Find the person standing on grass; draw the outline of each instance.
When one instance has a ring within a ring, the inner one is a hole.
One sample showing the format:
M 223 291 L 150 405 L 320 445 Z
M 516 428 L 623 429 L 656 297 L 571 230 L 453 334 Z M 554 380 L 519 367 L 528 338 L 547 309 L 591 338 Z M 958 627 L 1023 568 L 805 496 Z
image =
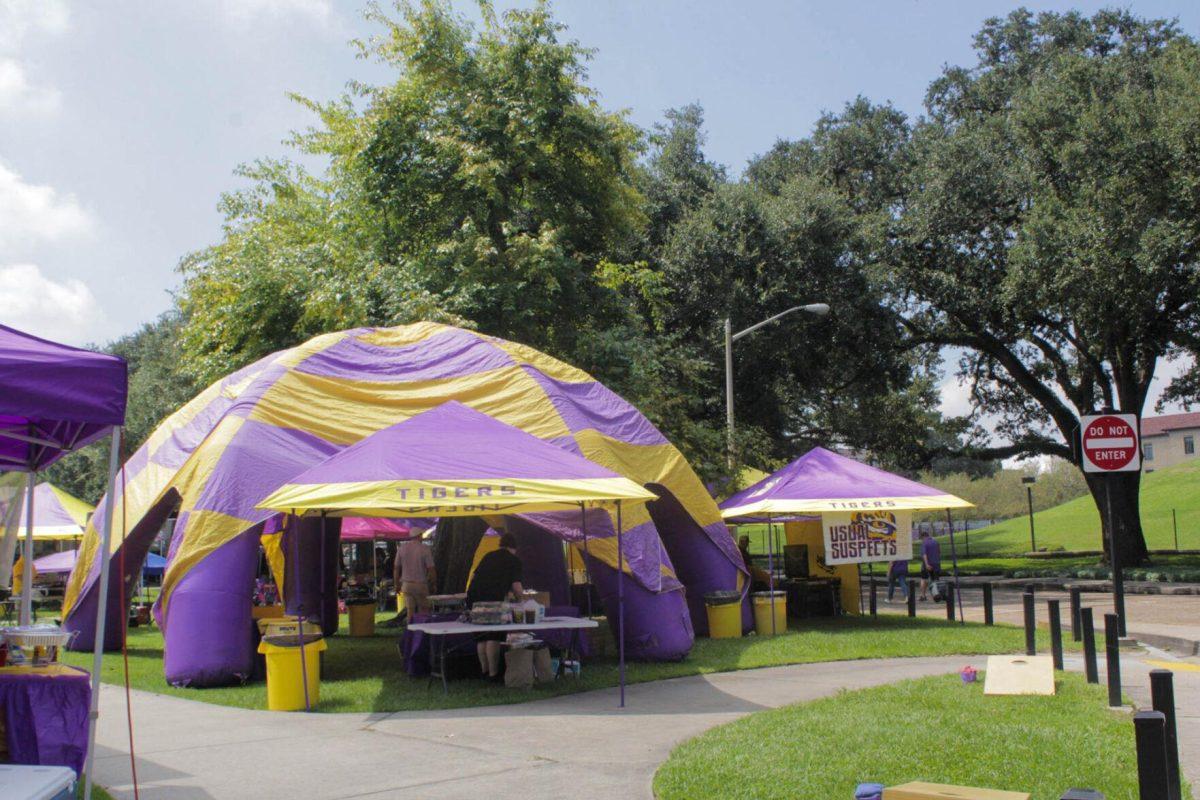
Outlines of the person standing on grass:
M 484 555 L 475 570 L 467 590 L 468 604 L 472 606 L 480 602 L 499 602 L 510 596 L 519 601 L 522 597 L 524 590 L 522 582 L 522 563 L 517 555 L 517 543 L 514 534 L 506 532 L 500 536 L 497 549 Z M 506 638 L 506 633 L 488 633 L 476 635 L 477 653 L 482 671 L 489 680 L 498 682 L 503 679 L 499 671 L 501 644 Z
M 902 596 L 906 601 L 908 597 L 908 559 L 901 557 L 890 563 L 888 571 L 888 578 L 886 602 L 891 603 L 893 599 L 896 586 L 900 586 Z
M 430 549 L 426 547 L 419 536 L 404 541 L 398 549 L 394 564 L 393 580 L 402 597 L 410 623 L 416 613 L 427 613 L 429 606 L 428 598 L 436 584 L 436 571 Z
M 940 544 L 933 538 L 928 530 L 922 530 L 921 535 L 921 555 L 922 563 L 920 593 L 919 600 L 928 601 L 927 589 L 930 582 L 937 581 L 940 577 Z

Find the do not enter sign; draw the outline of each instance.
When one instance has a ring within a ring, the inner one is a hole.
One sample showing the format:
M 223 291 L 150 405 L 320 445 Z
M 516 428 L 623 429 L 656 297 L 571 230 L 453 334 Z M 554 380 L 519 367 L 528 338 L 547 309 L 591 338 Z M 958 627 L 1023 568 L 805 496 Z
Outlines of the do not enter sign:
M 1140 469 L 1140 456 L 1137 417 L 1131 414 L 1106 414 L 1081 417 L 1081 444 L 1083 468 L 1085 472 L 1113 472 L 1136 471 Z

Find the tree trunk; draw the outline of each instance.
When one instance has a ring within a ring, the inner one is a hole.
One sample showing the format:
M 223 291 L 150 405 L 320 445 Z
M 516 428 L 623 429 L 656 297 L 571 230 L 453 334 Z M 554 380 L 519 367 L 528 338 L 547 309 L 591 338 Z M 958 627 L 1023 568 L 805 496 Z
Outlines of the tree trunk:
M 465 592 L 470 570 L 476 550 L 487 528 L 486 522 L 482 518 L 468 517 L 450 517 L 439 520 L 433 551 L 434 561 L 438 579 L 438 593 L 449 594 Z
M 1139 493 L 1141 473 L 1137 472 L 1103 474 L 1089 473 L 1084 475 L 1090 491 L 1099 511 L 1102 523 L 1104 559 L 1106 563 L 1111 563 L 1111 545 L 1114 531 L 1122 569 L 1143 564 L 1148 560 L 1148 554 L 1140 519 Z

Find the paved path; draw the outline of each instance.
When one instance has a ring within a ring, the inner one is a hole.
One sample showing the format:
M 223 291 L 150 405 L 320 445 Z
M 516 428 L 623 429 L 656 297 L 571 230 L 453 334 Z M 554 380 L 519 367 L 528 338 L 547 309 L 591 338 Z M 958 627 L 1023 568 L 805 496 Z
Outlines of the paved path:
M 653 773 L 677 743 L 748 713 L 854 689 L 956 670 L 967 662 L 982 667 L 986 659 L 957 657 L 808 664 L 676 679 L 629 687 L 627 709 L 616 709 L 616 689 L 553 698 L 522 705 L 386 714 L 280 714 L 216 706 L 143 692 L 133 693 L 141 796 L 148 799 L 295 797 L 308 799 L 373 798 L 586 797 L 590 800 L 650 798 Z M 1193 667 L 1176 669 L 1176 689 L 1183 764 L 1192 784 L 1200 787 L 1200 659 L 1177 659 L 1167 653 L 1124 652 L 1122 658 L 1124 692 L 1143 708 L 1149 706 L 1147 659 L 1164 659 Z M 107 685 L 103 690 L 97 780 L 119 798 L 132 798 L 122 693 Z M 1068 657 L 1067 669 L 1082 671 L 1081 659 Z

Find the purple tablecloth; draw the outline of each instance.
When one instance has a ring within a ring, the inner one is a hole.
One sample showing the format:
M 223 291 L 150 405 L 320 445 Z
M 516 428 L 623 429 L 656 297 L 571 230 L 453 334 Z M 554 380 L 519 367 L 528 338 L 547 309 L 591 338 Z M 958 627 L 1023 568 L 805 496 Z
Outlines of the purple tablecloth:
M 417 677 L 428 675 L 430 670 L 428 637 L 421 632 L 406 630 L 402 636 L 400 645 L 403 656 L 405 670 L 410 676 Z M 572 638 L 572 631 L 568 630 L 538 632 L 538 636 L 552 648 L 563 649 L 568 647 Z M 417 614 L 412 619 L 413 623 L 455 621 L 462 615 L 458 612 Z M 447 638 L 447 647 L 473 652 L 469 645 L 475 640 L 471 635 L 452 635 Z M 547 616 L 580 617 L 579 609 L 574 606 L 549 606 L 546 611 Z M 581 634 L 578 638 L 579 656 L 586 657 L 589 652 L 587 637 Z
M 17 764 L 71 767 L 80 775 L 86 755 L 88 713 L 91 695 L 89 672 L 69 667 L 57 667 L 54 674 L 41 674 L 0 670 L 0 713 L 3 717 L 10 762 Z

